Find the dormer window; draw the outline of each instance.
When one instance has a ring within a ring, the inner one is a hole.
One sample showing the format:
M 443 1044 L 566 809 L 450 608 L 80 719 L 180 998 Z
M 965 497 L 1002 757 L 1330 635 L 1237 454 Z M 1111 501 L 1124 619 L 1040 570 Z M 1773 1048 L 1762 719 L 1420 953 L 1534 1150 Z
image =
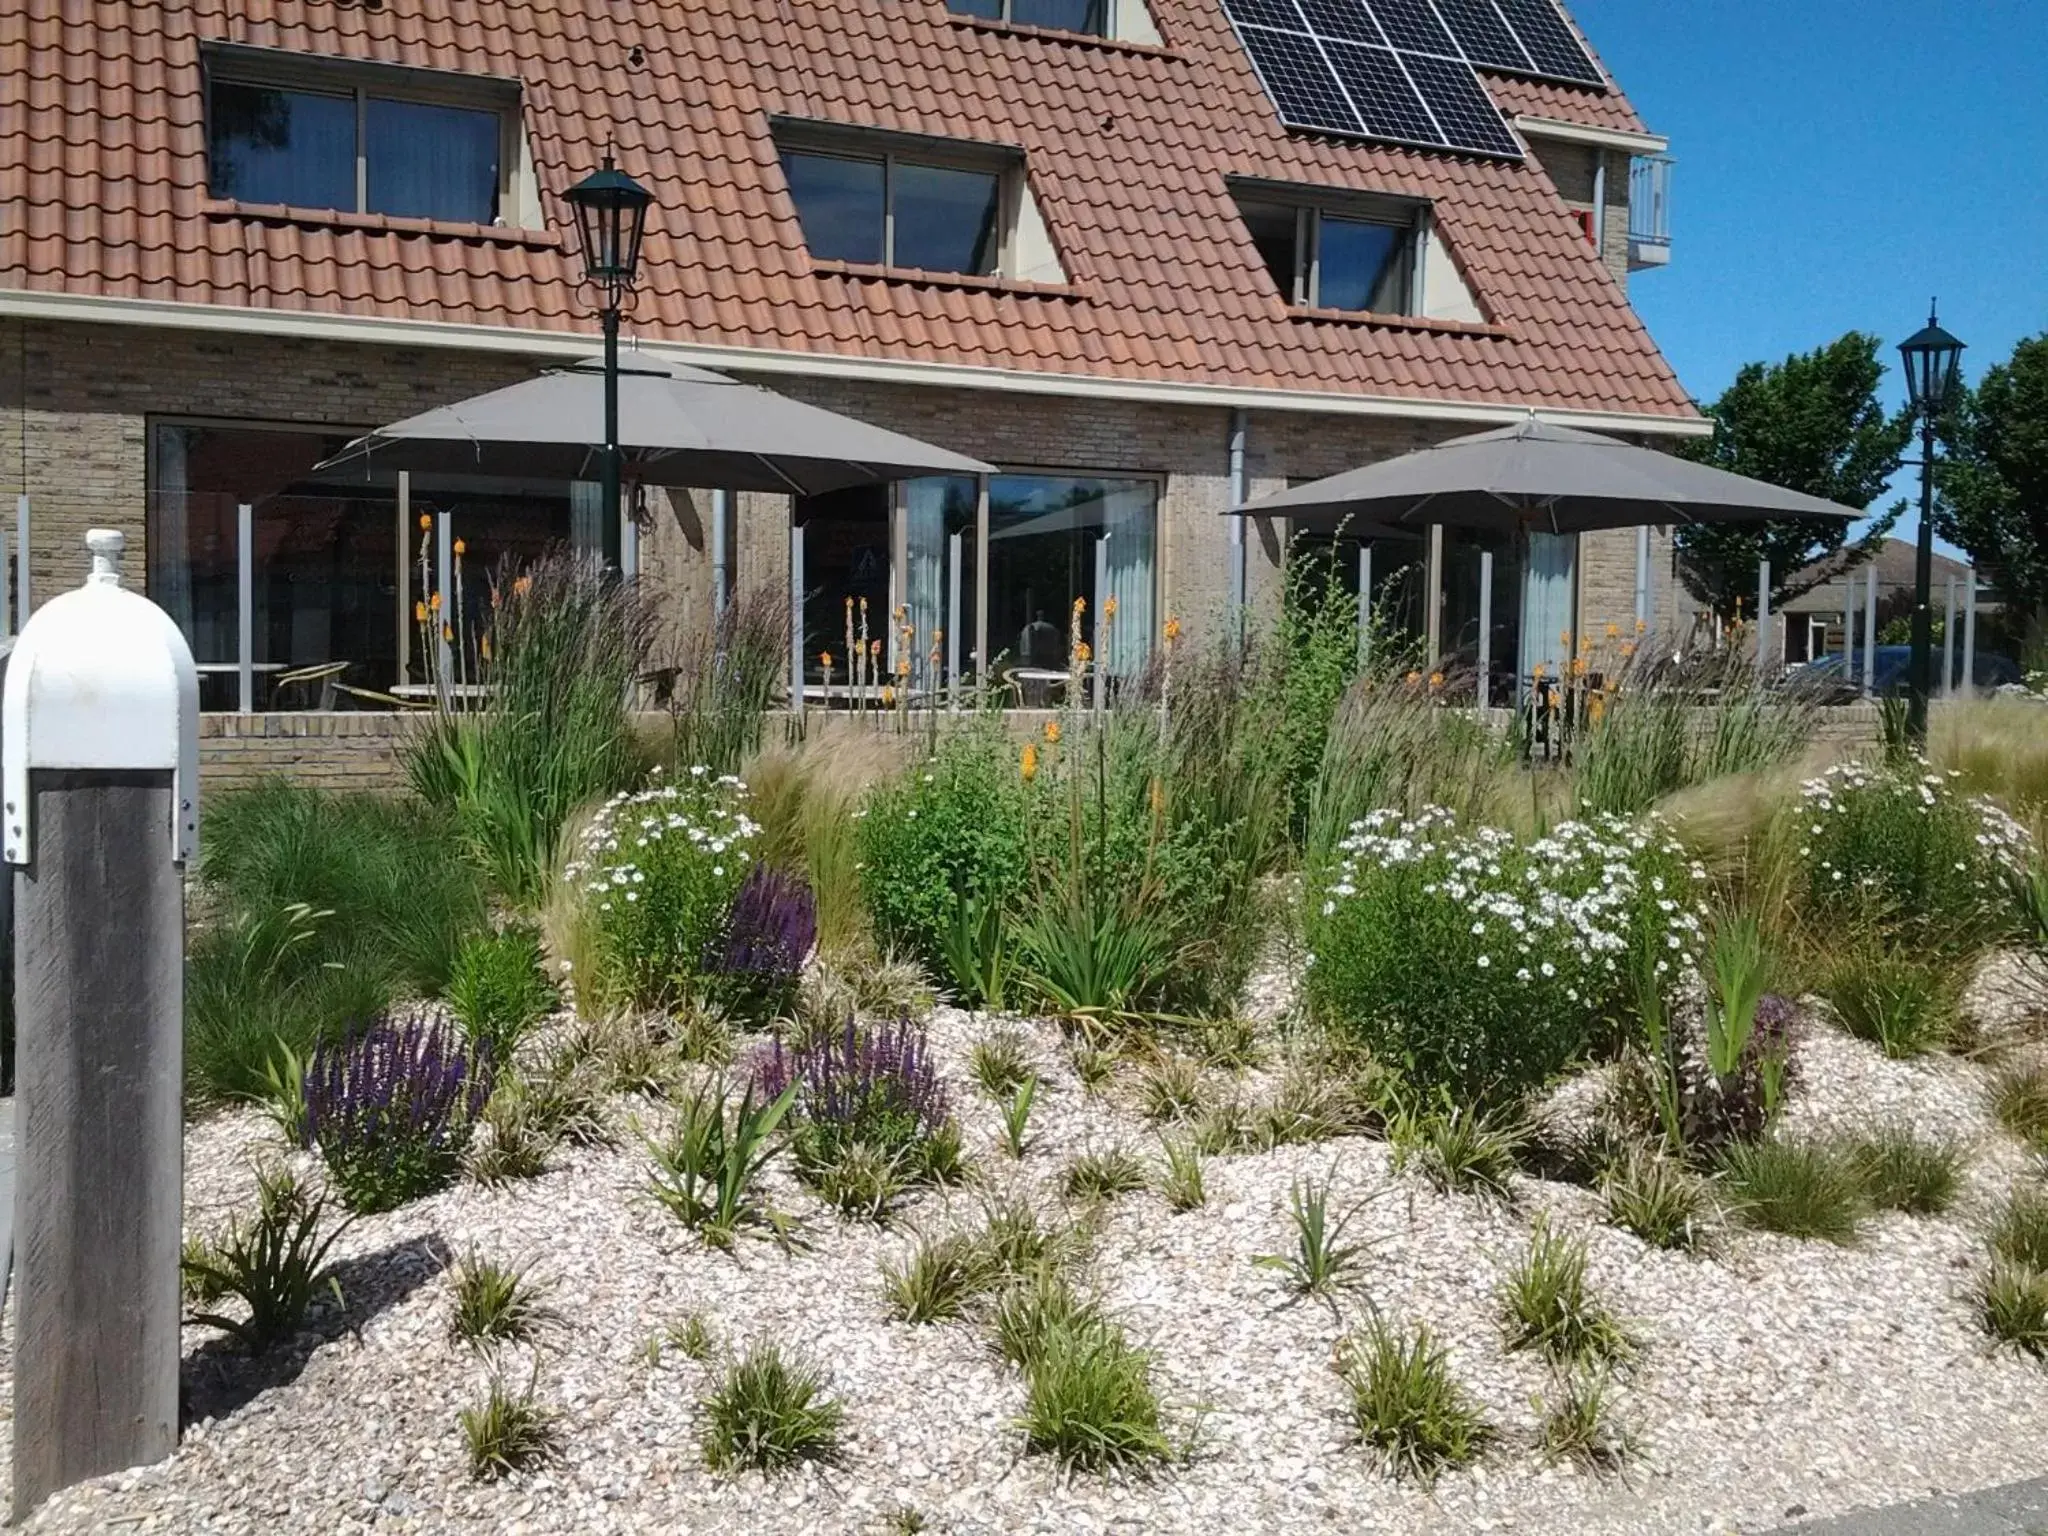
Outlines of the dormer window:
M 1017 27 L 1029 27 L 1157 46 L 1162 41 L 1144 0 L 946 0 L 947 9 L 955 14 Z
M 208 186 L 212 196 L 241 203 L 383 215 L 476 225 L 519 224 L 520 141 L 517 87 L 509 82 L 263 49 L 217 46 L 206 50 Z
M 1238 193 L 1238 209 L 1285 303 L 1297 307 L 1403 316 L 1420 313 L 1420 253 L 1424 211 L 1419 205 L 1375 200 L 1314 201 L 1269 197 L 1263 190 Z
M 1028 186 L 1022 154 L 1010 148 L 790 120 L 775 125 L 784 174 L 807 248 L 815 261 L 918 272 L 1056 283 L 1065 280 Z

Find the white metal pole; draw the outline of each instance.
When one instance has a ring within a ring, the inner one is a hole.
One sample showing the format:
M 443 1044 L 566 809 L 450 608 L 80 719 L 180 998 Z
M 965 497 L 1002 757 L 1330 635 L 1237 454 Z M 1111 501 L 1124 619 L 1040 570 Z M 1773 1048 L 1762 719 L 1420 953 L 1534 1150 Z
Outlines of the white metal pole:
M 1866 571 L 1863 637 L 1864 641 L 1862 690 L 1866 699 L 1875 697 L 1875 663 L 1878 599 L 1878 575 L 1874 562 Z
M 395 686 L 408 682 L 411 632 L 414 620 L 410 582 L 411 562 L 409 557 L 412 527 L 409 471 L 399 471 L 397 475 L 396 528 L 396 581 L 398 600 L 396 644 L 397 670 Z
M 1942 654 L 1942 676 L 1939 694 L 1944 699 L 1952 697 L 1954 692 L 1955 624 L 1957 608 L 1957 583 L 1953 576 L 1947 582 Z
M 247 502 L 237 505 L 238 627 L 237 672 L 238 684 L 238 711 L 243 714 L 253 713 L 254 561 L 253 506 Z
M 444 707 L 452 697 L 449 691 L 454 681 L 452 642 L 447 638 L 453 621 L 453 540 L 452 513 L 443 511 L 436 514 L 434 593 L 440 600 L 440 611 L 433 611 L 433 601 L 429 599 L 438 667 L 438 687 Z
M 1962 681 L 1964 698 L 1975 698 L 1976 692 L 1974 660 L 1977 653 L 1978 580 L 1974 565 L 1968 571 L 1965 583 L 1965 595 Z
M 789 548 L 790 664 L 789 684 L 791 712 L 800 727 L 804 718 L 804 581 L 804 527 L 792 517 Z
M 1651 530 L 1647 524 L 1636 529 L 1636 546 L 1634 614 L 1639 634 L 1647 631 L 1650 615 L 1650 582 Z
M 948 589 L 945 652 L 946 684 L 951 708 L 957 711 L 960 706 L 960 639 L 962 600 L 963 554 L 964 533 L 956 530 L 948 537 Z
M 30 543 L 30 496 L 24 491 L 17 498 L 16 548 L 16 634 L 26 623 L 31 610 Z
M 730 532 L 732 522 L 733 494 L 729 489 L 713 490 L 711 502 L 712 517 L 711 544 L 713 571 L 713 616 L 722 616 L 730 600 L 731 582 Z
M 1228 599 L 1240 641 L 1244 633 L 1244 611 L 1247 600 L 1246 518 L 1231 515 L 1228 521 Z M 1245 453 L 1249 414 L 1244 409 L 1235 409 L 1229 419 L 1228 456 L 1229 492 L 1233 509 L 1249 500 Z
M 1094 670 L 1092 703 L 1098 716 L 1106 703 L 1104 680 L 1109 660 L 1107 650 L 1110 634 L 1105 612 L 1106 601 L 1111 595 L 1109 581 L 1109 535 L 1105 533 L 1096 539 L 1094 580 L 1095 604 L 1093 663 Z
M 1479 626 L 1478 630 L 1476 700 L 1482 721 L 1490 704 L 1491 648 L 1491 620 L 1493 581 L 1493 553 L 1489 550 L 1482 550 L 1480 556 L 1479 581 Z
M 1759 561 L 1757 599 L 1755 617 L 1756 626 L 1755 663 L 1759 680 L 1766 676 L 1769 670 L 1772 652 L 1770 630 L 1771 621 L 1770 598 L 1771 580 L 1769 559 Z
M 1362 669 L 1370 664 L 1372 634 L 1374 619 L 1374 596 L 1372 574 L 1372 546 L 1370 541 L 1360 541 L 1358 561 L 1359 599 L 1358 621 L 1359 631 L 1359 664 Z
M 632 483 L 623 492 L 619 514 L 620 526 L 621 575 L 629 580 L 639 575 L 638 522 L 635 514 L 639 491 L 638 483 Z

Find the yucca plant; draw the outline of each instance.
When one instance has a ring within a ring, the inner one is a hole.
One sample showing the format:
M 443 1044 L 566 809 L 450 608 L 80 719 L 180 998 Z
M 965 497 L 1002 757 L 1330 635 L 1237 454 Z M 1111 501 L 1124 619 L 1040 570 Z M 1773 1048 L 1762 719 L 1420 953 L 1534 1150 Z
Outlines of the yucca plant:
M 1004 1008 L 1016 959 L 1008 920 L 1000 898 L 977 896 L 957 886 L 951 922 L 937 933 L 939 949 L 956 997 L 962 1007 L 999 1011 Z
M 198 1297 L 214 1300 L 232 1296 L 244 1302 L 247 1315 L 238 1317 L 216 1312 L 197 1312 L 189 1320 L 226 1330 L 254 1355 L 294 1336 L 315 1297 L 325 1292 L 340 1306 L 344 1304 L 339 1284 L 326 1260 L 331 1249 L 352 1222 L 352 1217 L 323 1233 L 326 1198 L 309 1196 L 288 1168 L 269 1168 L 259 1174 L 258 1206 L 253 1220 L 232 1222 L 219 1238 L 201 1247 L 188 1247 L 184 1259 L 186 1289 Z
M 529 930 L 509 929 L 502 932 L 472 936 L 459 951 L 443 998 L 475 1049 L 501 1065 L 510 1063 L 519 1045 L 533 1026 L 557 1005 L 557 994 L 542 972 L 542 956 L 538 936 Z
M 1303 1296 L 1327 1297 L 1339 1289 L 1360 1283 L 1359 1269 L 1368 1249 L 1364 1244 L 1344 1242 L 1343 1235 L 1351 1214 L 1341 1212 L 1333 1217 L 1329 1210 L 1330 1184 L 1313 1180 L 1294 1182 L 1290 1192 L 1290 1213 L 1296 1242 L 1291 1253 L 1258 1255 L 1253 1263 L 1284 1272 L 1290 1287 Z
M 1028 1075 L 1018 1085 L 1015 1091 L 1003 1108 L 1003 1125 L 1006 1145 L 1012 1157 L 1021 1159 L 1024 1153 L 1026 1131 L 1037 1088 L 1037 1077 Z
M 777 1147 L 776 1133 L 796 1097 L 794 1084 L 770 1100 L 757 1101 L 750 1082 L 735 1105 L 725 1084 L 717 1083 L 698 1090 L 680 1103 L 675 1121 L 666 1139 L 645 1141 L 654 1164 L 648 1187 L 657 1201 L 714 1246 L 729 1249 L 742 1227 L 761 1222 L 780 1232 L 776 1218 L 762 1214 L 753 1201 L 751 1188 Z

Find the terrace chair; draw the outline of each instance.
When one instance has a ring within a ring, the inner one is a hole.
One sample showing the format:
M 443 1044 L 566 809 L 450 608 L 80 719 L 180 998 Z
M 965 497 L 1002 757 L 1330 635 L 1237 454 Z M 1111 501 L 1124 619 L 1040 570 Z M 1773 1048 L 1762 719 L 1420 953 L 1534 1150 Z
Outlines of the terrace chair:
M 280 673 L 275 680 L 276 693 L 280 703 L 288 696 L 288 690 L 301 689 L 308 697 L 299 708 L 330 712 L 334 707 L 339 678 L 348 670 L 351 664 L 345 660 L 311 665 Z

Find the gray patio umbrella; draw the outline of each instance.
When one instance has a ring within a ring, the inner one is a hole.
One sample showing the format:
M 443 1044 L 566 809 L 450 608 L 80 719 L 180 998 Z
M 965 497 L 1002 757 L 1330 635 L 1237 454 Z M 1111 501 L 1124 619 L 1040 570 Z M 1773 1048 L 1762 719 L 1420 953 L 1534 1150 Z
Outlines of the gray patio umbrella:
M 1360 522 L 1418 529 L 1431 524 L 1508 533 L 1526 529 L 1560 534 L 1621 527 L 1816 517 L 1860 518 L 1862 511 L 1608 437 L 1547 423 L 1533 416 L 1513 426 L 1467 436 L 1286 490 L 1232 510 L 1235 515 L 1284 515 L 1310 527 L 1331 527 L 1347 515 Z
M 814 494 L 920 475 L 989 473 L 980 461 L 705 370 L 630 352 L 623 360 L 619 384 L 619 425 L 627 479 L 655 485 Z M 323 478 L 386 479 L 397 471 L 562 480 L 598 478 L 602 440 L 602 363 L 594 358 L 392 424 L 355 440 L 316 468 Z

